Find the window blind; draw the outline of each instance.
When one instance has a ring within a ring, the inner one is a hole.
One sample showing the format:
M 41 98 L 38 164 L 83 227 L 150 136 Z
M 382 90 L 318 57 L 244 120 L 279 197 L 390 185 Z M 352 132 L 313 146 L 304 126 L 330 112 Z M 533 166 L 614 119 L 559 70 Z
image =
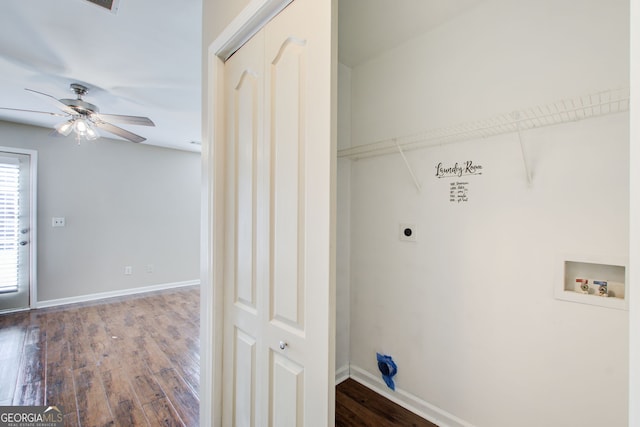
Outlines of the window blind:
M 18 280 L 19 276 L 18 271 L 20 253 L 19 248 L 20 232 L 19 228 L 20 212 L 20 167 L 19 163 L 10 163 L 0 162 L 0 293 L 18 292 Z

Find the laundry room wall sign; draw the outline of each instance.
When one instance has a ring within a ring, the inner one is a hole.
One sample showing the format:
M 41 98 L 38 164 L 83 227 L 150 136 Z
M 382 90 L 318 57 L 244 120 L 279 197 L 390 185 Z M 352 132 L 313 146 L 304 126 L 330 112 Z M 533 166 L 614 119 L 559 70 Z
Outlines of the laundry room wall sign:
M 435 167 L 436 170 L 435 177 L 439 179 L 448 178 L 458 178 L 469 177 L 483 174 L 483 166 L 470 160 L 462 162 L 456 162 L 453 164 L 444 164 L 443 162 L 439 162 Z M 461 181 L 457 180 L 451 182 L 449 186 L 449 202 L 454 203 L 463 203 L 469 201 L 469 194 L 470 184 L 469 180 Z
M 446 178 L 459 177 L 474 175 L 481 175 L 483 168 L 481 165 L 477 164 L 470 160 L 460 163 L 456 162 L 455 164 L 451 165 L 446 165 L 441 162 L 436 165 L 436 178 Z

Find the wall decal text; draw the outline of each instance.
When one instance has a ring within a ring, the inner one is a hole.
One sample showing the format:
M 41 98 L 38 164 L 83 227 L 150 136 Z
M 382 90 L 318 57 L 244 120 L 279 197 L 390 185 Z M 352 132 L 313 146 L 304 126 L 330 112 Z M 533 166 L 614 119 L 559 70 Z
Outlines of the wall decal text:
M 450 192 L 449 201 L 453 203 L 468 202 L 468 198 L 469 184 L 468 182 L 450 182 Z
M 436 177 L 439 178 L 458 177 L 474 175 L 482 175 L 482 166 L 478 164 L 474 164 L 471 160 L 460 163 L 456 162 L 453 166 L 446 166 L 441 162 L 436 165 Z

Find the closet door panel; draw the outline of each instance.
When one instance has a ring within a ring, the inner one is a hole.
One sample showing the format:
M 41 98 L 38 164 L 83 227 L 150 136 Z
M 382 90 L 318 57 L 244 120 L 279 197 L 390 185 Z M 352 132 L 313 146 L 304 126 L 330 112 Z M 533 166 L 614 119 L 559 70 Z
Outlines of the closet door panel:
M 225 112 L 226 153 L 225 233 L 224 308 L 223 381 L 223 425 L 249 427 L 258 425 L 265 416 L 262 402 L 266 398 L 260 383 L 265 381 L 265 375 L 260 373 L 267 367 L 261 356 L 264 305 L 259 272 L 260 256 L 264 256 L 259 247 L 264 237 L 258 221 L 261 214 L 259 200 L 261 196 L 259 181 L 261 154 L 263 139 L 263 62 L 264 36 L 260 33 L 253 38 L 225 64 Z
M 240 427 L 251 427 L 255 425 L 256 371 L 256 338 L 237 328 L 236 329 L 235 349 L 234 386 L 234 394 L 233 398 L 234 406 L 233 410 L 234 420 L 233 425 Z
M 271 394 L 274 400 L 272 413 L 271 426 L 300 426 L 304 425 L 303 416 L 303 380 L 304 368 L 291 360 L 277 353 L 272 353 L 271 373 L 272 377 L 271 386 Z
M 256 223 L 256 164 L 258 136 L 258 87 L 257 74 L 248 69 L 243 71 L 240 80 L 234 90 L 234 106 L 233 123 L 234 127 L 236 158 L 236 218 L 236 278 L 235 291 L 236 303 L 251 311 L 256 311 L 256 271 L 255 267 L 256 243 L 255 239 Z
M 304 171 L 306 150 L 305 113 L 306 99 L 302 84 L 305 80 L 305 41 L 293 38 L 289 38 L 284 41 L 270 65 L 270 88 L 271 106 L 270 131 L 272 186 L 272 266 L 271 291 L 272 299 L 271 316 L 274 321 L 282 322 L 304 333 L 305 260 L 306 251 L 304 235 L 305 229 L 305 205 L 306 191 Z
M 331 2 L 310 0 L 296 0 L 265 28 L 265 134 L 270 155 L 270 248 L 269 319 L 265 326 L 265 339 L 270 351 L 270 426 L 325 426 L 333 424 L 335 314 L 332 237 L 335 230 L 333 211 L 335 198 L 334 182 L 335 140 L 331 132 L 332 71 L 331 28 Z

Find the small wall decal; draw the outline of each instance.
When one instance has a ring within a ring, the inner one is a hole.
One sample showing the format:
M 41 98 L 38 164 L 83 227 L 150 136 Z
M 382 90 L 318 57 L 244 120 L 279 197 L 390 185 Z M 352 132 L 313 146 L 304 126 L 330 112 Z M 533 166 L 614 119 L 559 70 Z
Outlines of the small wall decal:
M 453 203 L 468 202 L 469 182 L 451 182 L 450 185 L 450 192 L 449 201 Z
M 378 352 L 377 355 L 378 367 L 386 384 L 390 389 L 395 391 L 395 384 L 393 378 L 397 372 L 397 366 L 393 360 L 391 356 L 379 354 Z

